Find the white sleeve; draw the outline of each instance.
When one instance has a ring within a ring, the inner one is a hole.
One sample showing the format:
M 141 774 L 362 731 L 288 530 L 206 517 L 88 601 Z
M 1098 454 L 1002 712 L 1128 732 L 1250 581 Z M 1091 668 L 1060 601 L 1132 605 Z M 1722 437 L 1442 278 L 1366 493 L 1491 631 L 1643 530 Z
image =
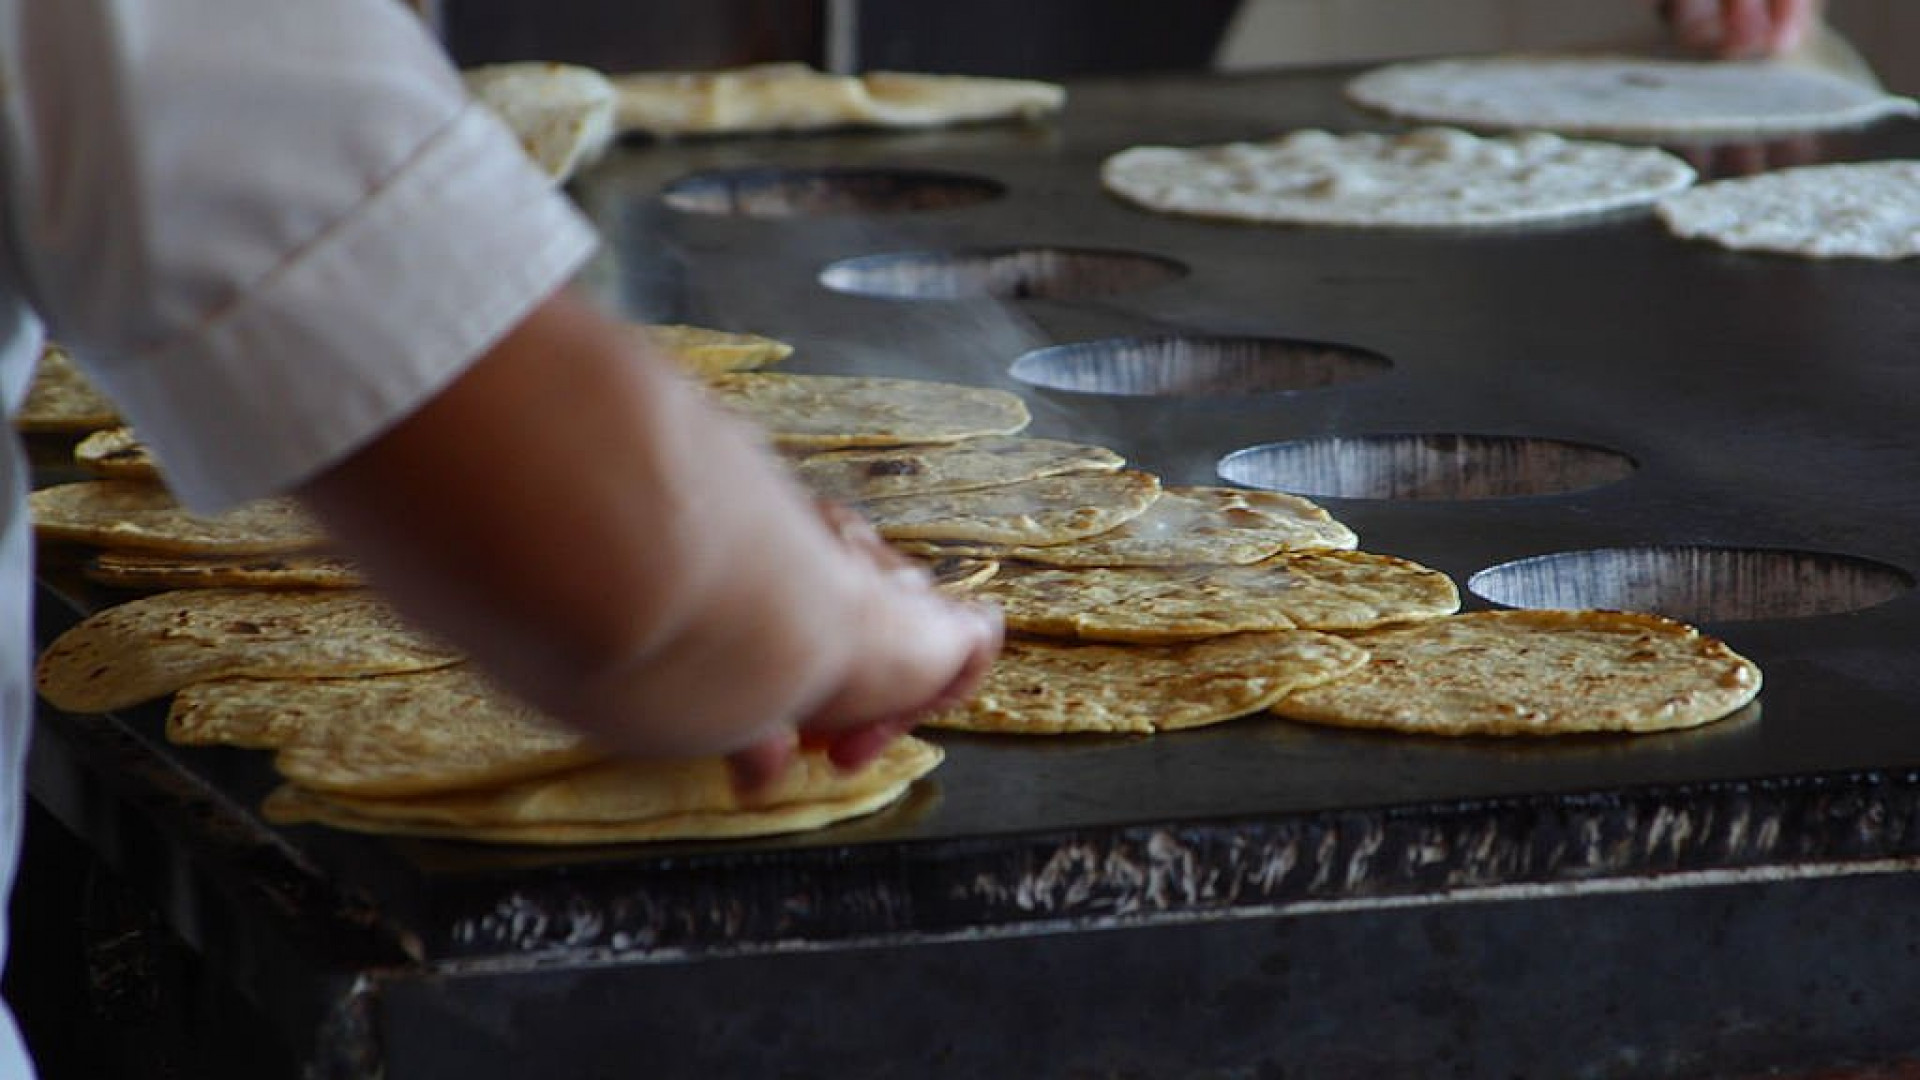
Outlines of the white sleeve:
M 438 46 L 397 0 L 0 0 L 0 215 L 24 291 L 57 337 L 70 342 L 159 456 L 183 502 L 202 511 L 287 488 L 360 447 L 435 394 L 581 265 L 595 242 L 590 228 L 491 114 L 471 103 Z

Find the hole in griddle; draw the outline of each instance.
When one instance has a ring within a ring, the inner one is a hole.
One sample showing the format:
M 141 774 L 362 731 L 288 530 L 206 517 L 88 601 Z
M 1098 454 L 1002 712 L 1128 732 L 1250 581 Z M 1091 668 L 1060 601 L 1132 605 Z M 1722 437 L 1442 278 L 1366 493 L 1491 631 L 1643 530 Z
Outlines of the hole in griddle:
M 1735 621 L 1813 617 L 1859 610 L 1886 602 L 1914 587 L 1913 577 L 1900 569 L 1859 557 L 1797 550 L 1693 546 L 1647 546 L 1560 552 L 1498 565 L 1473 574 L 1468 583 L 1472 592 L 1491 602 L 1520 609 L 1597 608 L 1655 613 L 1688 622 Z
M 918 212 L 950 209 L 978 204 L 1005 196 L 1006 186 L 986 177 L 928 170 L 865 168 L 751 168 L 700 172 L 675 181 L 662 191 L 662 201 L 676 210 L 704 215 L 767 218 Z
M 1219 476 L 1241 485 L 1319 497 L 1396 500 L 1482 500 L 1559 494 L 1593 488 L 1625 479 L 1636 467 L 1631 457 L 1601 447 L 1552 439 L 1449 433 L 1425 433 L 1307 439 L 1261 445 L 1231 453 L 1218 464 Z
M 1174 260 L 1142 253 L 1096 249 L 1036 247 L 893 253 L 853 258 L 831 264 L 820 273 L 820 283 L 834 291 L 876 297 L 914 299 L 1001 298 L 1067 299 L 1115 294 L 1149 288 L 1185 276 L 1188 268 Z
M 1373 377 L 1391 368 L 1387 358 L 1359 348 L 1321 342 L 1253 337 L 1143 337 L 1100 340 L 1049 347 L 1025 354 L 1010 367 L 1013 378 L 1043 388 L 1086 394 L 1183 397 L 1238 396 L 1317 389 Z

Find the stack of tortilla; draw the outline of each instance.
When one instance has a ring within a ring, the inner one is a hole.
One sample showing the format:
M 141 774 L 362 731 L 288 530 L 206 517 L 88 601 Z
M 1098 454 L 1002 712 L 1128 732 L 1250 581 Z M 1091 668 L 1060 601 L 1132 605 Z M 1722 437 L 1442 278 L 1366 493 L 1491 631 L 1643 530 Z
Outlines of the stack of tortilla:
M 795 470 L 817 493 L 855 505 L 897 548 L 931 560 L 970 559 L 999 566 L 977 593 L 1001 606 L 1011 636 L 979 694 L 929 721 L 932 727 L 1008 733 L 1146 733 L 1204 726 L 1267 710 L 1305 722 L 1453 735 L 1665 730 L 1705 723 L 1732 713 L 1758 693 L 1759 669 L 1719 641 L 1661 617 L 1591 611 L 1457 613 L 1460 594 L 1446 575 L 1401 558 L 1361 551 L 1355 533 L 1307 499 L 1275 492 L 1166 486 L 1104 447 L 1020 436 L 1028 416 L 1018 397 L 995 390 L 907 380 L 742 374 L 714 383 L 719 399 L 757 421 L 795 458 Z
M 86 572 L 103 583 L 163 591 L 101 610 L 60 636 L 43 652 L 36 670 L 37 689 L 53 705 L 72 712 L 116 711 L 171 696 L 167 736 L 185 745 L 224 745 L 270 750 L 285 782 L 266 803 L 267 816 L 281 822 L 319 822 L 354 830 L 510 843 L 569 844 L 763 835 L 814 828 L 888 806 L 941 761 L 940 749 L 917 739 L 901 739 L 876 761 L 854 773 L 842 773 L 811 749 L 778 784 L 743 801 L 720 758 L 642 763 L 620 760 L 485 682 L 456 652 L 411 630 L 345 563 L 325 556 L 325 533 L 289 500 L 264 500 L 212 518 L 189 515 L 168 496 L 152 457 L 128 429 L 99 430 L 76 447 L 76 460 L 102 478 L 44 489 L 31 497 L 39 537 L 99 548 Z M 679 326 L 635 328 L 690 369 L 709 376 L 777 361 L 790 349 L 768 339 Z M 951 588 L 967 588 L 986 564 L 956 557 L 937 568 Z
M 940 749 L 917 739 L 902 739 L 875 762 L 853 773 L 840 772 L 815 749 L 770 790 L 743 799 L 720 758 L 643 762 L 620 760 L 485 682 L 456 652 L 408 627 L 380 598 L 363 590 L 196 589 L 157 593 L 97 612 L 61 635 L 42 653 L 36 669 L 36 688 L 54 706 L 77 713 L 121 710 L 172 695 L 166 734 L 177 743 L 268 749 L 285 783 L 265 803 L 268 818 L 285 823 L 318 822 L 361 831 L 531 844 L 572 844 L 763 835 L 813 828 L 886 807 L 941 761 Z

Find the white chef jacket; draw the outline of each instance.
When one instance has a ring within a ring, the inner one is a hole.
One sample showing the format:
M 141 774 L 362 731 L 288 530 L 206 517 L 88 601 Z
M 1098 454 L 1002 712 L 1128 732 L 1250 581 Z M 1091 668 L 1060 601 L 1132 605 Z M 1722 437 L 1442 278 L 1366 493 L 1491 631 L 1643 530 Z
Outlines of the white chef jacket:
M 9 415 L 18 408 L 44 329 L 68 347 L 153 447 L 182 501 L 202 513 L 285 490 L 361 446 L 435 394 L 582 264 L 594 244 L 592 231 L 491 115 L 471 104 L 436 43 L 396 0 L 0 0 L 0 387 Z M 17 439 L 0 436 L 0 899 L 10 887 L 18 854 L 23 762 L 31 713 L 30 526 L 25 513 L 26 465 Z M 32 1074 L 9 1018 L 0 1012 L 0 1079 Z

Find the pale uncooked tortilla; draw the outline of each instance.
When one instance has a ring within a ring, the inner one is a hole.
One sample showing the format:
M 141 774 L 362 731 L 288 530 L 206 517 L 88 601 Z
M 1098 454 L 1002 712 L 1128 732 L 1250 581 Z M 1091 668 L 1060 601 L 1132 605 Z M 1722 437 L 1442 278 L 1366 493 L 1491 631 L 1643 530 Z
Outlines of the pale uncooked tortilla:
M 1624 57 L 1511 56 L 1405 62 L 1368 71 L 1347 84 L 1347 96 L 1357 104 L 1416 121 L 1510 129 L 1544 129 L 1567 133 L 1643 136 L 1744 134 L 1817 130 L 1860 125 L 1883 117 L 1920 111 L 1912 99 L 1889 95 L 1868 84 L 1828 72 L 1774 63 L 1703 62 Z
M 1275 141 L 1195 148 L 1137 147 L 1111 157 L 1102 168 L 1107 189 L 1143 207 L 1163 212 L 1264 222 L 1355 226 L 1448 228 L 1518 224 L 1618 210 L 1646 204 L 1692 184 L 1695 173 L 1684 161 L 1661 150 L 1564 139 L 1546 132 L 1485 138 L 1454 128 L 1426 128 L 1412 132 L 1335 134 L 1317 129 L 1299 130 Z
M 1920 161 L 1884 161 L 1867 163 L 1802 167 L 1708 184 L 1663 200 L 1656 210 L 1674 235 L 1709 241 L 1731 249 L 1766 251 L 1820 258 L 1846 257 L 1891 260 L 1920 255 Z

